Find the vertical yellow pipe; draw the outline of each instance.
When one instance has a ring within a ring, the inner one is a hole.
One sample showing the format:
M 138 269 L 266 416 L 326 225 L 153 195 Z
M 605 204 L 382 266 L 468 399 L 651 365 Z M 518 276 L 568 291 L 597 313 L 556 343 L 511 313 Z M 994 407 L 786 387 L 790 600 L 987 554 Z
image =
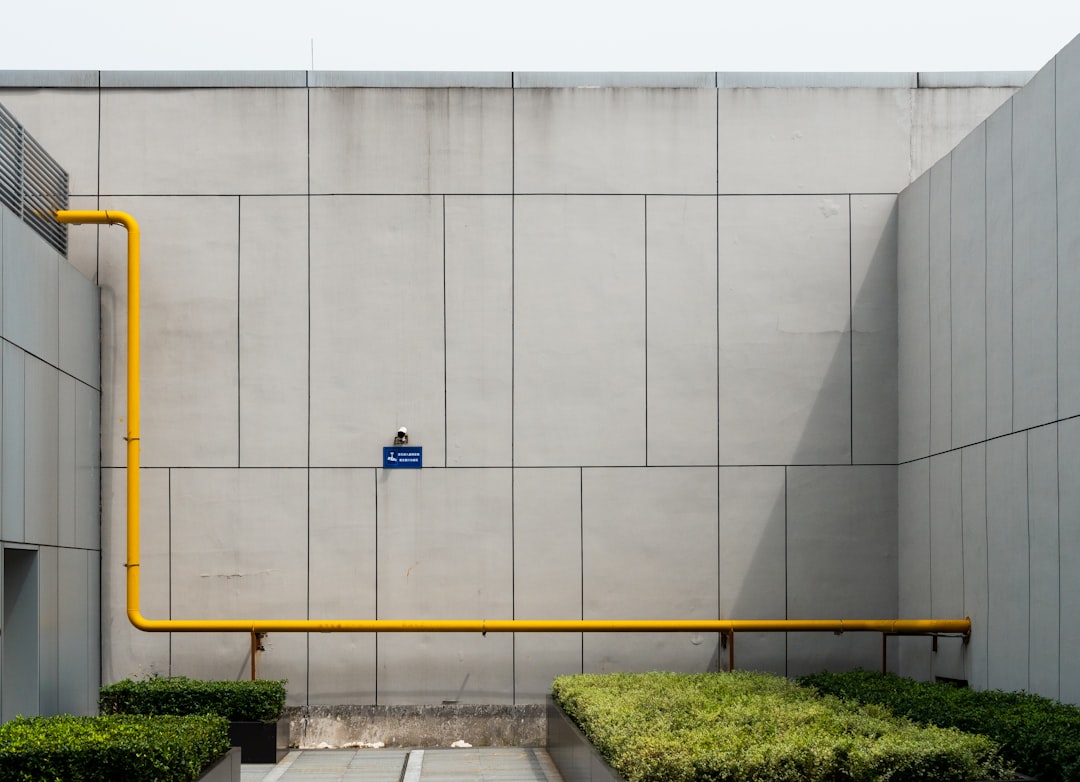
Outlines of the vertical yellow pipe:
M 140 240 L 139 226 L 132 216 L 124 212 L 101 210 L 62 210 L 55 213 L 59 222 L 67 224 L 120 224 L 127 228 L 128 317 L 127 406 L 127 463 L 126 467 L 127 485 L 127 613 L 131 622 L 138 627 L 140 598 L 139 591 L 140 531 L 139 516 L 140 494 L 139 474 L 140 444 Z

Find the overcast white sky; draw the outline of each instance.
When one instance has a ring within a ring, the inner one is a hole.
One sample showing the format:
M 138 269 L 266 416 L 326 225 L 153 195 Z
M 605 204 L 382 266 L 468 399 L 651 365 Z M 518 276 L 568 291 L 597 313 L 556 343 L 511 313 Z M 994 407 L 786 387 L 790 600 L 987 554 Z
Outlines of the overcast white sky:
M 54 0 L 48 3 L 8 2 L 0 10 L 0 69 L 100 69 L 470 70 L 853 71 L 1037 70 L 1080 32 L 1080 0 L 981 0 L 742 0 L 654 0 L 418 0 L 342 1 L 322 0 L 184 0 L 109 0 L 105 2 Z

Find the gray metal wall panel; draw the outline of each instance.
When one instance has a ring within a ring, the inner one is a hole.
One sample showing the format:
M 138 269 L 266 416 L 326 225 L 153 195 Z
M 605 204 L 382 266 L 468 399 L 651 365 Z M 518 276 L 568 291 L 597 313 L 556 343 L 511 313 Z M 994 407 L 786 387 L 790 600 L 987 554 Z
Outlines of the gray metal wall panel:
M 74 407 L 75 445 L 75 483 L 74 488 L 75 546 L 86 549 L 100 550 L 101 494 L 100 450 L 100 392 L 82 383 L 76 382 Z
M 852 463 L 895 463 L 897 459 L 898 386 L 897 255 L 897 198 L 891 195 L 851 195 L 852 264 L 851 317 L 852 348 Z
M 1060 593 L 1060 615 L 1071 619 L 1060 624 L 1060 648 L 1059 660 L 1067 660 L 1074 650 L 1080 647 L 1080 623 L 1070 620 L 1080 614 L 1080 418 L 1073 418 L 1058 425 L 1058 450 L 1060 504 L 1059 509 L 1060 553 L 1059 557 Z M 1080 703 L 1080 666 L 1062 664 L 1060 672 L 1060 699 L 1070 703 Z
M 898 605 L 897 584 L 897 468 L 893 466 L 826 466 L 818 467 L 789 467 L 787 503 L 788 521 L 788 610 L 790 618 L 818 618 L 825 615 L 880 617 L 896 615 Z M 880 639 L 870 634 L 847 637 L 838 645 L 834 636 L 789 634 L 789 676 L 827 669 L 838 670 L 856 666 L 871 667 L 880 662 Z M 835 566 L 840 560 L 846 564 L 842 569 Z
M 513 76 L 513 87 L 518 88 L 651 88 L 656 89 L 687 88 L 705 89 L 716 87 L 716 74 L 712 72 L 548 72 L 514 71 Z
M 951 259 L 950 248 L 952 159 L 951 155 L 944 158 L 930 170 L 929 288 L 930 370 L 930 453 L 940 453 L 952 447 L 952 403 L 951 286 Z
M 646 415 L 647 465 L 700 465 L 717 463 L 717 218 L 716 199 L 709 197 L 661 197 L 646 199 L 646 337 L 648 370 L 646 380 Z
M 929 616 L 932 609 L 931 590 L 932 575 L 931 566 L 930 459 L 922 459 L 912 463 L 900 465 L 898 469 L 898 499 L 899 517 L 898 540 L 898 616 Z M 902 675 L 922 680 L 929 679 L 932 674 L 932 665 L 930 655 L 924 644 L 915 639 L 900 638 L 898 671 Z
M 930 176 L 926 173 L 901 193 L 898 200 L 898 245 L 897 268 L 898 302 L 898 361 L 899 413 L 898 442 L 899 458 L 902 462 L 928 455 L 930 450 L 930 374 L 929 282 L 929 214 Z
M 984 88 L 1013 87 L 1020 88 L 1026 85 L 1034 75 L 1034 71 L 988 71 L 964 72 L 918 72 L 918 87 L 923 88 L 969 88 L 973 87 Z
M 4 320 L 3 333 L 7 340 L 55 365 L 58 360 L 59 330 L 59 256 L 32 229 L 9 216 L 2 236 L 3 250 L 4 303 L 2 316 Z M 4 215 L 10 215 L 5 208 Z
M 1055 68 L 1053 60 L 1013 99 L 1014 113 L 1013 153 L 1014 263 L 1013 289 L 1014 317 L 1014 425 L 1017 430 L 1053 421 L 1057 416 L 1057 243 L 1057 204 L 1055 148 Z
M 840 72 L 834 73 L 820 72 L 719 72 L 715 74 L 717 87 L 721 89 L 752 88 L 853 88 L 876 89 L 912 89 L 918 86 L 916 72 L 880 72 L 876 73 Z
M 446 465 L 451 466 L 510 466 L 513 458 L 513 204 L 510 196 L 463 196 L 445 198 L 446 400 Z
M 582 525 L 581 470 L 577 468 L 555 469 L 514 469 L 514 617 L 522 619 L 576 619 L 582 616 L 582 566 L 581 547 Z M 550 689 L 553 676 L 582 671 L 582 635 L 578 633 L 539 634 L 521 633 L 514 636 L 515 702 L 542 702 Z
M 95 70 L 0 70 L 0 86 L 7 88 L 96 88 L 99 84 L 99 71 Z
M 1080 180 L 1080 145 L 1074 142 L 1080 135 L 1080 38 L 1076 38 L 1056 58 L 1056 125 L 1058 264 L 1058 417 L 1063 418 L 1080 414 L 1080 307 L 1074 306 L 1080 298 Z
M 232 70 L 138 71 L 100 71 L 100 88 L 105 89 L 164 89 L 197 88 L 211 89 L 220 88 L 302 88 L 307 86 L 307 71 L 244 71 Z
M 88 581 L 86 587 L 86 593 L 88 597 L 88 651 L 85 663 L 88 673 L 87 707 L 84 713 L 92 715 L 97 713 L 97 699 L 101 684 L 101 649 L 102 645 L 101 624 L 101 551 L 87 551 L 88 569 Z
M 26 358 L 26 391 L 25 408 L 26 414 L 25 451 L 25 518 L 27 542 L 54 546 L 58 544 L 59 483 L 57 478 L 59 463 L 59 372 L 53 367 L 29 355 Z
M 58 536 L 58 545 L 68 547 L 75 547 L 77 538 L 76 523 L 76 443 L 77 437 L 76 414 L 76 389 L 77 381 L 68 375 L 59 372 L 58 427 L 57 496 Z
M 254 197 L 240 199 L 239 294 L 239 412 L 240 464 L 244 466 L 306 466 L 308 453 L 309 323 L 308 215 L 306 197 Z
M 1013 432 L 1013 420 L 1013 175 L 1012 170 L 1013 104 L 1011 99 L 986 121 L 986 277 L 987 437 L 993 437 Z
M 782 619 L 787 617 L 786 571 L 787 537 L 786 499 L 786 472 L 784 467 L 720 467 L 719 476 L 719 617 L 735 619 Z M 769 671 L 784 675 L 787 671 L 787 638 L 781 633 L 744 633 L 737 636 L 735 662 L 736 668 Z
M 38 549 L 39 603 L 39 706 L 41 715 L 48 716 L 60 713 L 59 702 L 60 683 L 59 672 L 59 577 L 59 549 L 51 546 L 44 546 Z
M 964 617 L 962 487 L 962 457 L 959 449 L 930 458 L 930 542 L 929 557 L 931 585 L 931 618 L 955 619 Z M 963 643 L 939 642 L 939 652 L 933 655 L 933 675 L 964 679 L 965 672 Z
M 90 626 L 89 604 L 98 597 L 87 590 L 89 578 L 87 556 L 89 552 L 75 549 L 59 549 L 59 625 L 58 629 L 59 649 L 58 661 L 59 677 L 58 712 L 83 715 L 88 712 L 88 693 L 90 686 L 87 663 L 89 658 Z
M 951 228 L 951 391 L 952 444 L 959 447 L 986 439 L 986 144 L 985 125 L 980 125 L 952 152 Z
M 24 441 L 26 429 L 25 398 L 25 369 L 26 353 L 6 340 L 3 344 L 3 381 L 2 470 L 3 474 L 2 481 L 3 492 L 0 502 L 2 513 L 2 537 L 8 541 L 25 542 L 25 446 Z
M 988 677 L 992 686 L 1007 690 L 1026 690 L 1029 685 L 1029 561 L 1027 459 L 1027 434 L 1019 433 L 987 442 L 987 491 L 988 591 Z
M 713 467 L 685 467 L 677 468 L 591 468 L 583 470 L 582 497 L 583 619 L 651 618 L 710 618 L 718 615 L 718 590 L 717 471 Z M 715 634 L 680 633 L 638 634 L 585 633 L 583 651 L 585 672 L 653 670 L 659 665 L 671 670 L 700 671 L 708 669 L 717 652 L 718 638 Z M 674 569 L 663 563 L 680 563 Z
M 96 285 L 67 263 L 61 262 L 59 266 L 59 368 L 95 388 L 101 388 L 100 369 L 100 333 L 99 292 Z
M 1028 485 L 1030 586 L 1029 629 L 1029 682 L 1027 690 L 1054 699 L 1059 698 L 1059 660 L 1060 624 L 1065 618 L 1060 612 L 1060 564 L 1058 426 L 1052 425 L 1033 429 L 1028 434 Z
M 983 689 L 989 688 L 987 668 L 988 644 L 988 604 L 987 585 L 988 581 L 986 509 L 986 445 L 981 443 L 962 449 L 962 480 L 964 614 L 972 619 L 972 635 L 969 644 L 967 678 L 972 687 Z

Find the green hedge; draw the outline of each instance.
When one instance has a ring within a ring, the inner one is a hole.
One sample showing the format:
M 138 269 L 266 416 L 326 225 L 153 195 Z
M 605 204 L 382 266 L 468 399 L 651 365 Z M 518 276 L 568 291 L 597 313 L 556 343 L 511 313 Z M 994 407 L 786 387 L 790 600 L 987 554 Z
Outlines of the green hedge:
M 1080 708 L 1031 694 L 996 691 L 976 691 L 944 683 L 919 682 L 895 676 L 866 671 L 835 674 L 825 673 L 804 677 L 799 681 L 824 693 L 864 703 L 880 704 L 921 723 L 949 727 L 989 736 L 1002 744 L 1003 754 L 1023 772 L 1046 782 L 1061 780 L 1080 782 Z
M 834 780 L 970 780 L 1012 777 L 992 739 L 943 728 L 918 726 L 879 707 L 856 705 L 820 695 L 778 676 L 744 672 L 687 675 L 671 673 L 580 675 L 556 678 L 552 695 L 616 771 L 629 782 L 744 782 L 755 781 L 822 782 Z
M 156 717 L 118 715 L 105 717 L 74 717 L 70 716 L 21 718 L 0 725 L 0 782 L 188 782 L 194 780 L 229 748 L 227 720 L 214 716 Z
M 101 688 L 98 703 L 100 714 L 180 715 L 189 714 L 214 714 L 232 721 L 253 721 L 272 722 L 281 718 L 284 710 L 286 694 L 284 681 L 261 680 L 253 681 L 206 681 L 177 677 L 157 677 L 139 680 L 128 679 Z

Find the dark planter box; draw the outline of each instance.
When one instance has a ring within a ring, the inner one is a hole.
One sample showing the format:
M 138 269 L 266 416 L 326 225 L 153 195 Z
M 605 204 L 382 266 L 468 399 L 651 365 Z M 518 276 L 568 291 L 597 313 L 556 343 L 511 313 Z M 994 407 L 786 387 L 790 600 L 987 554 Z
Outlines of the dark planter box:
M 236 721 L 230 723 L 229 732 L 230 743 L 242 749 L 242 763 L 278 763 L 288 753 L 289 741 L 289 719 L 282 718 L 275 722 L 260 722 Z
M 573 722 L 549 694 L 547 701 L 547 751 L 566 782 L 624 782 L 621 776 L 606 762 L 595 748 L 591 745 Z
M 241 782 L 241 749 L 235 746 L 230 748 L 220 759 L 206 769 L 198 778 L 197 782 Z

